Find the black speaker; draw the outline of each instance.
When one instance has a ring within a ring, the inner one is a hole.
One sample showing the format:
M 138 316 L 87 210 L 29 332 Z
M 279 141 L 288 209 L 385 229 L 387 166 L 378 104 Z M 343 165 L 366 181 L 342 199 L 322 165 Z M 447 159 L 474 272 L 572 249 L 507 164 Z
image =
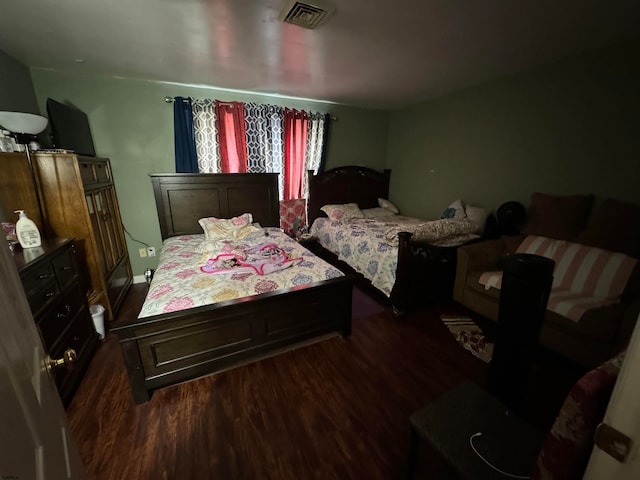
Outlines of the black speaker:
M 488 382 L 488 391 L 511 409 L 517 410 L 525 393 L 530 377 L 531 369 L 537 353 L 539 336 L 542 322 L 545 312 L 553 279 L 554 261 L 545 257 L 529 254 L 515 254 L 506 257 L 504 265 L 499 307 L 499 315 L 493 356 L 490 364 Z

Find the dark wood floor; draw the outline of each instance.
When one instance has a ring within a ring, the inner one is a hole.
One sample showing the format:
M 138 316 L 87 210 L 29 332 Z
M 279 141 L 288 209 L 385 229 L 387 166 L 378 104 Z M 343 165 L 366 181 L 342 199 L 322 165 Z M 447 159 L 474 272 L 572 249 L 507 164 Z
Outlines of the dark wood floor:
M 450 304 L 413 313 L 403 321 L 392 320 L 388 308 L 370 308 L 378 300 L 370 299 L 365 314 L 355 316 L 351 338 L 336 337 L 238 368 L 154 392 L 149 403 L 134 405 L 118 341 L 113 334 L 106 335 L 67 411 L 72 431 L 80 450 L 88 478 L 103 479 L 350 479 L 385 479 L 404 478 L 411 413 L 468 378 L 484 385 L 488 367 L 457 345 L 438 317 L 442 313 L 461 313 L 463 308 Z M 541 364 L 536 370 L 527 402 L 528 420 L 542 430 L 547 429 L 576 374 L 574 369 Z M 137 317 L 147 286 L 134 285 L 118 318 Z

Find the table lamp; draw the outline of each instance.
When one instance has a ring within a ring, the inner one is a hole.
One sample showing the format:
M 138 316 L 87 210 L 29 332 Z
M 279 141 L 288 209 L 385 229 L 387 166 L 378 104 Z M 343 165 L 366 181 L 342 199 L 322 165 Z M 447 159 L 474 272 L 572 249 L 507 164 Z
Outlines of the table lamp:
M 44 130 L 48 122 L 47 118 L 42 116 L 28 113 L 7 111 L 0 111 L 0 126 L 9 131 L 15 139 L 16 143 L 23 144 L 24 146 L 34 186 L 39 213 L 44 228 L 45 219 L 40 197 L 38 186 L 29 146 L 30 141 L 34 139 L 36 135 Z

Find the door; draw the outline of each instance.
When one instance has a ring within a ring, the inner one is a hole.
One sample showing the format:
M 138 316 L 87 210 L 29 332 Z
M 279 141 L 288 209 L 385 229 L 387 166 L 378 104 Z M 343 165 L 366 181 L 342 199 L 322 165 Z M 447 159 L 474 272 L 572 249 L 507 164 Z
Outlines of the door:
M 639 317 L 614 389 L 605 414 L 603 422 L 629 437 L 632 442 L 626 461 L 622 463 L 616 460 L 597 446 L 594 447 L 584 478 L 588 480 L 595 480 L 604 479 L 619 480 L 636 479 L 640 478 L 640 317 Z
M 45 352 L 17 273 L 13 259 L 6 247 L 0 249 L 0 303 L 2 312 L 0 316 L 0 401 L 0 478 L 25 479 L 83 479 L 84 475 L 80 459 L 70 435 L 64 410 L 53 380 L 45 367 Z

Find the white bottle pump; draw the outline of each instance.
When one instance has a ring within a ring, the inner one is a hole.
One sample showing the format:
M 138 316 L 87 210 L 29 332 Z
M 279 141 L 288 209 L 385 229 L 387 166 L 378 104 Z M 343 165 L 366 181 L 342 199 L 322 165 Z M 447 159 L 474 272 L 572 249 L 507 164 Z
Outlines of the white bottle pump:
M 20 245 L 24 248 L 32 248 L 41 246 L 41 235 L 35 223 L 30 219 L 27 216 L 23 210 L 17 210 L 13 212 L 20 215 L 16 224 L 16 233 Z

